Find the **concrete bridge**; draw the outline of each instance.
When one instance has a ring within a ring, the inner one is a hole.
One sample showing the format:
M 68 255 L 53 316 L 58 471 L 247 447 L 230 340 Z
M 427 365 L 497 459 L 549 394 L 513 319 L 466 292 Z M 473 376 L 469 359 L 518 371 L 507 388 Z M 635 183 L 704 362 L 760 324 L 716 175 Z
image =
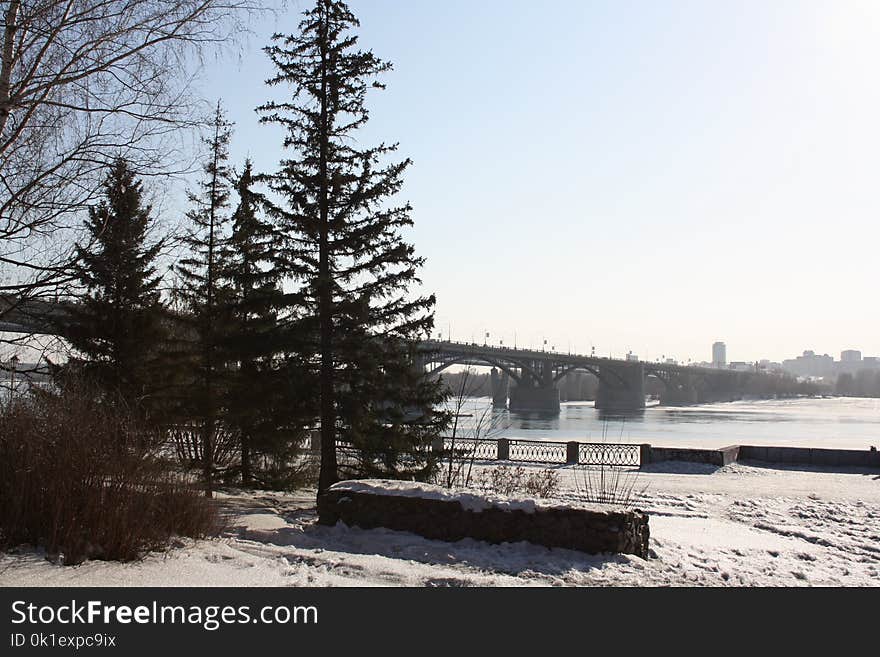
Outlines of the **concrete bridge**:
M 432 374 L 437 374 L 454 365 L 492 366 L 491 378 L 493 403 L 499 407 L 507 406 L 514 411 L 559 412 L 560 398 L 556 385 L 568 372 L 590 371 L 599 381 L 595 408 L 610 412 L 629 412 L 645 409 L 645 379 L 654 376 L 664 384 L 659 403 L 666 405 L 679 405 L 731 401 L 742 398 L 746 385 L 751 378 L 764 375 L 754 373 L 617 359 L 581 355 L 433 340 L 418 343 L 419 367 Z

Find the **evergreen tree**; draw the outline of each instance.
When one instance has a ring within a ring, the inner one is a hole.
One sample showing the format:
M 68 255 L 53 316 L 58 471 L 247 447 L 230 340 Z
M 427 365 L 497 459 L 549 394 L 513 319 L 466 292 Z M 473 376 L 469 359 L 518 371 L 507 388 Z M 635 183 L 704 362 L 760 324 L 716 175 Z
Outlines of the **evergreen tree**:
M 286 128 L 285 146 L 295 152 L 269 180 L 270 187 L 285 203 L 271 206 L 275 221 L 287 235 L 285 272 L 300 282 L 303 308 L 316 324 L 317 370 L 322 451 L 319 495 L 337 479 L 336 436 L 353 441 L 362 455 L 362 472 L 403 476 L 428 475 L 433 465 L 426 447 L 446 418 L 433 412 L 433 404 L 441 399 L 439 384 L 430 383 L 412 367 L 411 340 L 429 335 L 433 322 L 434 297 L 410 294 L 422 259 L 415 256 L 413 247 L 402 239 L 400 231 L 412 224 L 410 204 L 392 205 L 391 198 L 398 192 L 410 160 L 387 162 L 398 146 L 382 144 L 361 150 L 354 136 L 369 118 L 365 103 L 368 87 L 383 87 L 376 78 L 392 67 L 369 52 L 356 50 L 357 38 L 350 30 L 360 25 L 343 1 L 317 0 L 315 7 L 305 12 L 297 35 L 274 35 L 273 44 L 264 49 L 279 71 L 267 84 L 291 86 L 294 95 L 287 103 L 270 102 L 258 108 L 262 122 L 278 124 Z
M 223 257 L 228 236 L 231 169 L 228 164 L 228 146 L 231 135 L 231 126 L 218 103 L 213 119 L 211 136 L 203 141 L 209 149 L 197 193 L 189 192 L 188 197 L 192 207 L 187 216 L 190 221 L 190 229 L 184 241 L 191 251 L 178 267 L 181 278 L 178 294 L 189 326 L 186 352 L 193 371 L 189 413 L 198 423 L 201 436 L 201 457 L 207 497 L 213 494 L 215 440 L 228 381 L 228 364 L 224 349 L 231 293 L 222 276 L 224 270 Z
M 154 378 L 158 373 L 158 354 L 163 335 L 158 276 L 154 264 L 163 242 L 147 243 L 151 222 L 151 207 L 144 204 L 142 183 L 138 181 L 125 160 L 119 157 L 108 172 L 104 186 L 104 198 L 97 206 L 91 207 L 85 225 L 90 241 L 87 246 L 77 245 L 77 276 L 85 292 L 79 303 L 71 307 L 72 321 L 68 334 L 72 346 L 84 356 L 86 373 L 105 391 L 142 410 L 155 386 Z
M 309 407 L 304 368 L 298 366 L 296 357 L 284 355 L 291 347 L 279 320 L 279 310 L 291 301 L 281 288 L 281 272 L 278 266 L 277 233 L 273 224 L 261 216 L 262 196 L 253 190 L 254 180 L 251 162 L 246 160 L 244 170 L 236 182 L 239 203 L 232 216 L 232 230 L 224 259 L 224 276 L 231 289 L 230 326 L 225 350 L 231 362 L 237 365 L 226 403 L 228 422 L 237 429 L 240 441 L 241 480 L 246 486 L 254 483 L 266 487 L 286 487 L 297 474 L 297 444 L 313 414 Z

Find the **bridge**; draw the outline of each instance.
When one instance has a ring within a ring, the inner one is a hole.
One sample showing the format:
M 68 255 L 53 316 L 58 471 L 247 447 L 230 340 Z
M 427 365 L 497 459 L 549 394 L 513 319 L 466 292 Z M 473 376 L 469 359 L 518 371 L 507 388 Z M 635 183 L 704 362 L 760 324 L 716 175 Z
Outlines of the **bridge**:
M 680 405 L 739 400 L 750 378 L 763 375 L 756 373 L 607 358 L 592 356 L 434 340 L 428 340 L 418 343 L 419 366 L 430 374 L 437 374 L 454 365 L 491 366 L 492 397 L 494 405 L 515 411 L 559 412 L 560 398 L 556 384 L 568 373 L 584 370 L 596 376 L 599 382 L 595 404 L 597 409 L 613 413 L 638 411 L 645 408 L 645 382 L 647 377 L 654 377 L 663 383 L 660 403 L 666 405 Z
M 66 319 L 65 304 L 41 299 L 20 299 L 11 295 L 0 294 L 0 332 L 53 335 L 59 333 Z
M 645 408 L 645 380 L 652 376 L 663 382 L 660 403 L 666 405 L 680 405 L 728 401 L 740 399 L 750 379 L 764 374 L 598 357 L 592 356 L 424 339 L 417 344 L 417 367 L 434 376 L 455 364 L 493 367 L 491 375 L 493 404 L 522 412 L 559 412 L 560 396 L 556 384 L 569 373 L 579 371 L 591 372 L 599 380 L 595 408 L 612 413 L 637 411 Z M 18 303 L 8 295 L 0 295 L 0 332 L 39 334 L 62 334 L 69 319 L 63 303 L 35 300 Z

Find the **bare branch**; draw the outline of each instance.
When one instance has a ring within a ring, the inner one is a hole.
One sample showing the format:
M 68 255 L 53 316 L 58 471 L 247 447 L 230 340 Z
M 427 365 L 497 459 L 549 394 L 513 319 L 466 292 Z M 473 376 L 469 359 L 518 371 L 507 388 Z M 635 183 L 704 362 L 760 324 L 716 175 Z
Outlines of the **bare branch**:
M 125 157 L 140 176 L 163 175 L 188 169 L 192 156 L 188 131 L 202 124 L 201 105 L 191 92 L 191 83 L 208 48 L 227 47 L 247 31 L 247 19 L 264 8 L 259 0 L 14 0 L 0 3 L 0 186 L 0 288 L 30 297 L 48 293 L 55 295 L 67 284 L 85 208 L 96 200 L 105 168 L 115 157 Z

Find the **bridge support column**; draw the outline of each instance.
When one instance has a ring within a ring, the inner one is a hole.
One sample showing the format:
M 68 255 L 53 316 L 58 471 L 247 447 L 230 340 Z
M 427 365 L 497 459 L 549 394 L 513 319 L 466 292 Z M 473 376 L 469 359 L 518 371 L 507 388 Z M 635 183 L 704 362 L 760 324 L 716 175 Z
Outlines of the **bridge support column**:
M 595 408 L 605 411 L 618 412 L 637 411 L 645 408 L 644 366 L 640 363 L 631 363 L 624 366 L 614 366 L 614 372 L 604 372 L 599 381 L 596 398 Z
M 508 395 L 509 383 L 509 374 L 505 371 L 500 371 L 496 368 L 492 368 L 491 373 L 491 382 L 493 405 L 496 408 L 506 408 Z
M 558 389 L 554 386 L 552 363 L 546 362 L 540 365 L 536 362 L 532 367 L 540 372 L 540 382 L 531 377 L 523 376 L 516 386 L 510 388 L 510 400 L 509 407 L 511 411 L 551 413 L 558 413 L 560 409 L 560 397 Z

